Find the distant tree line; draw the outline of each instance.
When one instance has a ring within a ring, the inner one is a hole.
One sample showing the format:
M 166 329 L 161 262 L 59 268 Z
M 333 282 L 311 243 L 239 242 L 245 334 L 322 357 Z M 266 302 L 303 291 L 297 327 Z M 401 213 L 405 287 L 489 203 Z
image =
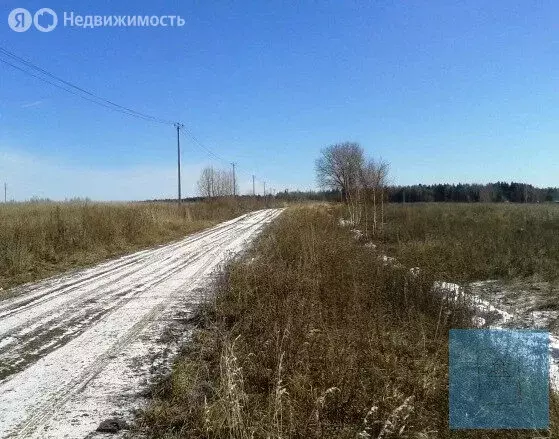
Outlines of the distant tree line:
M 526 203 L 549 202 L 559 200 L 559 188 L 538 188 L 528 184 L 512 182 L 499 182 L 486 184 L 446 184 L 399 186 L 394 186 L 387 188 L 388 202 L 503 202 Z
M 387 201 L 396 203 L 409 202 L 501 202 L 530 203 L 559 201 L 559 188 L 538 188 L 528 184 L 518 183 L 497 182 L 486 184 L 441 184 L 425 185 L 421 184 L 405 186 L 386 186 Z M 301 201 L 305 200 L 324 201 L 343 201 L 342 195 L 339 190 L 311 191 L 286 191 L 277 193 L 276 198 L 288 201 Z
M 384 213 L 383 203 L 448 202 L 507 202 L 520 203 L 559 202 L 559 188 L 539 188 L 529 184 L 513 182 L 501 182 L 485 184 L 444 184 L 395 186 L 387 184 L 388 163 L 367 158 L 359 144 L 347 142 L 328 146 L 322 149 L 320 158 L 316 161 L 317 181 L 323 190 L 291 191 L 287 189 L 273 194 L 267 193 L 267 197 L 286 202 L 311 201 L 344 202 L 348 207 L 351 220 L 359 224 L 363 213 L 365 224 L 371 223 L 373 234 L 377 226 L 377 218 L 382 226 Z M 185 198 L 185 201 L 194 202 L 217 197 L 229 197 L 235 193 L 244 198 L 255 197 L 249 194 L 241 195 L 232 171 L 208 167 L 202 170 L 198 184 L 198 196 Z M 174 199 L 156 201 L 174 202 Z M 373 218 L 366 217 L 371 210 Z

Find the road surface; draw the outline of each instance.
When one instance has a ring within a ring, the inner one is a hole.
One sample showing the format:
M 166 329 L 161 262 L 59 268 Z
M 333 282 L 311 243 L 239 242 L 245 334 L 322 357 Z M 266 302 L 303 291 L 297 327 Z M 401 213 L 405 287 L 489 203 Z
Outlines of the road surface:
M 0 302 L 0 438 L 96 438 L 95 431 L 101 421 L 114 416 L 130 420 L 134 408 L 138 408 L 152 376 L 166 366 L 179 345 L 173 332 L 203 299 L 211 280 L 227 259 L 243 250 L 265 226 L 282 212 L 270 209 L 251 213 L 169 245 L 139 252 L 90 268 L 23 287 L 14 298 Z

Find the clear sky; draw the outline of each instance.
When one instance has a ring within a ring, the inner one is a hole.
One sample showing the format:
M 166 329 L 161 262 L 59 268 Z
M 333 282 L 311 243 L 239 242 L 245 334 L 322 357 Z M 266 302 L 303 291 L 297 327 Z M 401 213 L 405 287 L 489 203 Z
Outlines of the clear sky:
M 559 186 L 559 3 L 555 1 L 326 1 L 134 1 L 6 0 L 0 8 L 0 45 L 65 79 L 120 104 L 161 118 L 184 121 L 201 142 L 229 161 L 238 162 L 242 191 L 249 191 L 252 172 L 277 190 L 315 188 L 314 162 L 322 146 L 346 140 L 360 142 L 368 154 L 391 163 L 391 180 L 397 184 L 514 180 L 542 186 Z M 175 128 L 142 121 L 96 106 L 0 63 L 0 181 L 7 180 L 11 197 L 22 199 L 36 196 L 60 199 L 76 196 L 113 200 L 175 196 Z M 179 15 L 187 20 L 184 27 L 86 29 L 61 25 L 63 11 L 84 15 Z M 13 32 L 8 25 L 8 13 L 19 6 L 33 11 L 49 6 L 59 15 L 59 26 L 51 32 Z M 184 192 L 193 196 L 199 171 L 204 165 L 222 165 L 191 141 L 183 144 Z

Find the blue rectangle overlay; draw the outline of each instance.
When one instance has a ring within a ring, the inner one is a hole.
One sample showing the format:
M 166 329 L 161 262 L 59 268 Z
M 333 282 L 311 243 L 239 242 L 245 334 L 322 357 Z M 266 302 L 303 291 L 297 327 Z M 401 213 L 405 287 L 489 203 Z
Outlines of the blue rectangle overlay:
M 549 333 L 544 331 L 516 330 L 456 329 L 449 332 L 449 424 L 451 429 L 546 429 L 549 425 Z

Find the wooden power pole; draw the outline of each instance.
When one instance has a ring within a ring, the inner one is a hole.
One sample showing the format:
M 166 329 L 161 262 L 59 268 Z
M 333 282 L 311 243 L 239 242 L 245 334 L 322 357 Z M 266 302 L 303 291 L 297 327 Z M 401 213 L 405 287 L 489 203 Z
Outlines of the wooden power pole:
M 178 196 L 177 200 L 179 207 L 181 204 L 181 161 L 180 138 L 180 130 L 183 126 L 183 124 L 177 122 L 175 125 L 177 132 L 177 160 L 178 182 Z
M 236 166 L 234 162 L 232 164 L 231 162 L 233 174 L 233 195 L 235 198 L 236 194 L 236 183 L 235 166 Z

